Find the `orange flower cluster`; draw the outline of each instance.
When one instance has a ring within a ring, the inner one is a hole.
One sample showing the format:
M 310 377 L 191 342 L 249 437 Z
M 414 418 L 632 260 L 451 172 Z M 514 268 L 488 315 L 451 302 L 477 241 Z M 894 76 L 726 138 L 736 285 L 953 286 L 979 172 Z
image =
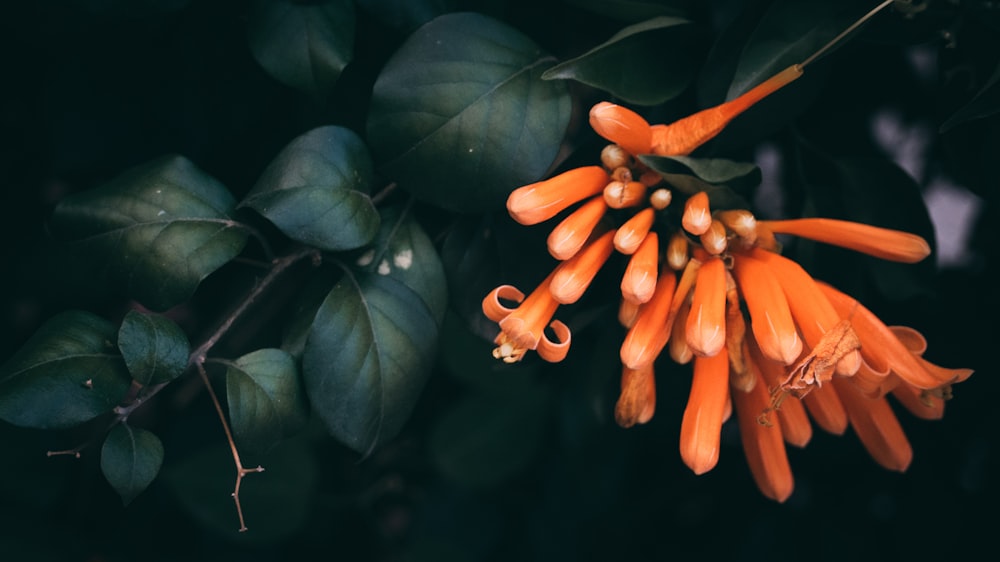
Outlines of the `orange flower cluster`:
M 774 234 L 793 235 L 848 248 L 884 259 L 912 263 L 927 257 L 931 249 L 920 236 L 852 222 L 813 218 L 764 222 L 745 209 L 712 210 L 707 192 L 697 192 L 684 199 L 680 225 L 671 224 L 665 211 L 675 195 L 660 176 L 633 158 L 638 154 L 684 155 L 716 135 L 739 113 L 801 75 L 801 67 L 793 66 L 734 100 L 667 125 L 651 125 L 634 112 L 610 103 L 599 103 L 589 112 L 593 130 L 613 143 L 602 152 L 602 165 L 578 168 L 513 191 L 506 204 L 513 219 L 532 226 L 574 207 L 548 235 L 548 250 L 560 263 L 528 297 L 509 284 L 496 288 L 483 300 L 483 312 L 501 326 L 493 356 L 514 363 L 533 349 L 546 361 L 562 361 L 571 345 L 570 329 L 554 317 L 559 305 L 576 302 L 614 251 L 630 256 L 621 281 L 620 322 L 628 329 L 619 351 L 623 367 L 615 420 L 624 428 L 650 421 L 655 411 L 654 363 L 664 350 L 678 363 L 694 362 L 691 391 L 681 424 L 680 451 L 683 461 L 698 475 L 713 469 L 719 457 L 721 427 L 735 410 L 746 457 L 755 480 L 765 496 L 784 502 L 794 487 L 784 444 L 805 447 L 812 435 L 811 419 L 824 430 L 841 435 L 849 424 L 875 460 L 889 470 L 906 470 L 913 452 L 885 396 L 892 394 L 915 416 L 939 419 L 951 385 L 972 375 L 969 369 L 945 369 L 921 358 L 927 342 L 912 328 L 888 327 L 852 297 L 812 278 L 800 265 L 782 255 Z M 517 308 L 507 307 L 502 301 L 517 302 Z

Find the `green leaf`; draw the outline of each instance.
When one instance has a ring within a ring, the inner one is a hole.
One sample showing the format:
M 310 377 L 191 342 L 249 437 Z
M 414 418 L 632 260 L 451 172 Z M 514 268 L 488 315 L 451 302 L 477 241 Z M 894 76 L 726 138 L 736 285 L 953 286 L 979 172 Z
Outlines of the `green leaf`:
M 864 14 L 870 3 L 859 0 L 836 1 L 826 0 L 776 0 L 761 19 L 744 48 L 728 91 L 727 99 L 733 99 L 791 65 L 803 62 Z
M 758 185 L 761 180 L 761 171 L 755 164 L 716 158 L 695 158 L 683 156 L 640 155 L 639 159 L 645 164 L 662 175 L 669 183 L 688 193 L 700 190 L 707 190 L 712 186 L 723 186 L 739 191 Z M 712 201 L 717 205 L 724 205 L 724 201 Z M 696 182 L 685 181 L 687 177 L 697 180 Z
M 425 383 L 436 353 L 439 324 L 445 311 L 446 300 L 443 269 L 432 245 L 407 212 L 395 221 L 383 219 L 383 233 L 378 238 L 380 246 L 362 257 L 362 269 L 348 269 L 327 295 L 317 311 L 305 344 L 302 360 L 305 385 L 313 409 L 335 438 L 359 452 L 368 452 L 395 436 L 407 420 Z
M 580 56 L 561 63 L 542 73 L 542 79 L 572 79 L 603 90 L 629 103 L 644 105 L 656 105 L 674 98 L 688 86 L 694 76 L 699 51 L 695 27 L 687 20 L 674 17 L 658 17 L 623 29 L 605 42 Z
M 358 0 L 359 6 L 390 28 L 402 30 L 409 32 L 434 18 L 447 12 L 454 11 L 456 0 Z
M 540 450 L 545 433 L 548 400 L 543 388 L 536 386 L 532 391 L 499 398 L 480 394 L 472 394 L 464 398 L 447 410 L 431 429 L 428 446 L 431 460 L 443 474 L 466 486 L 479 487 L 494 485 L 515 474 L 530 464 Z
M 565 3 L 587 10 L 600 15 L 624 21 L 640 21 L 659 16 L 683 16 L 688 13 L 694 0 L 565 0 Z
M 299 380 L 299 375 L 295 360 L 289 353 L 278 349 L 262 349 L 240 357 L 227 366 L 227 398 L 234 437 L 243 448 L 252 451 L 266 451 L 286 437 L 301 429 L 307 421 L 308 405 Z
M 473 212 L 501 205 L 511 190 L 541 178 L 555 158 L 569 121 L 571 104 L 564 82 L 540 80 L 540 74 L 553 63 L 532 41 L 518 31 L 488 17 L 472 13 L 457 13 L 440 16 L 416 30 L 387 63 L 375 83 L 367 127 L 368 137 L 382 172 L 421 199 L 451 210 Z
M 990 79 L 975 95 L 971 101 L 953 114 L 940 126 L 940 132 L 945 132 L 959 125 L 973 120 L 986 118 L 1000 113 L 1000 66 L 999 64 Z
M 204 278 L 239 254 L 245 243 L 247 234 L 230 217 L 235 202 L 226 188 L 182 156 L 166 156 L 132 169 L 104 186 L 68 197 L 56 207 L 52 221 L 53 231 L 61 238 L 74 244 L 78 251 L 92 254 L 97 262 L 105 266 L 113 278 L 124 284 L 127 292 L 152 310 L 164 310 L 189 298 Z
M 134 379 L 144 385 L 167 382 L 180 376 L 187 366 L 190 352 L 189 342 L 183 331 L 170 319 L 160 315 L 142 313 L 133 309 L 127 313 L 118 332 L 117 343 L 129 371 Z
M 343 70 L 352 59 L 355 34 L 355 10 L 352 0 L 326 0 L 322 2 L 298 2 L 291 0 L 256 0 L 252 7 L 248 27 L 249 46 L 254 57 L 267 73 L 280 82 L 317 99 L 324 99 L 332 89 Z
M 91 313 L 80 311 L 66 311 L 48 320 L 0 369 L 0 418 L 14 425 L 43 429 L 54 429 L 72 427 L 109 412 L 124 398 L 130 386 L 131 378 L 115 346 L 115 328 L 111 323 Z
M 371 241 L 378 229 L 379 217 L 368 193 L 373 174 L 371 160 L 364 142 L 348 128 L 327 126 L 314 129 L 298 137 L 286 146 L 269 165 L 241 205 L 252 208 L 272 222 L 286 235 L 294 240 L 325 250 L 336 251 L 358 248 Z
M 121 423 L 108 432 L 101 453 L 101 469 L 106 479 L 122 498 L 124 504 L 128 504 L 145 489 L 156 477 L 163 461 L 164 451 L 160 439 L 152 432 Z

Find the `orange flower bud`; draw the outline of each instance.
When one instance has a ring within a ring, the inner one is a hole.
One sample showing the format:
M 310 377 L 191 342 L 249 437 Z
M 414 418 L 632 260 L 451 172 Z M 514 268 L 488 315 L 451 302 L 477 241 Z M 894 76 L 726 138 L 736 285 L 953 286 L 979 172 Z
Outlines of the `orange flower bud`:
M 591 126 L 596 133 L 606 139 L 620 146 L 631 155 L 648 154 L 651 150 L 651 135 L 650 126 L 647 121 L 630 109 L 614 104 L 606 102 L 600 102 L 591 109 L 589 118 Z
M 682 224 L 683 228 L 695 236 L 699 236 L 707 231 L 711 225 L 712 219 L 709 207 L 709 198 L 706 192 L 702 191 L 693 195 L 687 199 L 682 217 Z
M 525 225 L 537 224 L 553 217 L 575 203 L 601 192 L 610 180 L 606 171 L 599 166 L 588 166 L 570 170 L 546 180 L 527 185 L 514 190 L 508 197 L 507 206 L 510 215 L 519 223 Z

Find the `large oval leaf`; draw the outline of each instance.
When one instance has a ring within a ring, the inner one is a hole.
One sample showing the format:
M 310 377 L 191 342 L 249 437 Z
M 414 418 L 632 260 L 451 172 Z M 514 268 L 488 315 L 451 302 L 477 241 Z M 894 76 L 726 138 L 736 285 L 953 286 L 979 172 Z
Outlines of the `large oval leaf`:
M 683 16 L 689 12 L 692 4 L 697 0 L 564 0 L 567 4 L 587 10 L 599 15 L 623 21 L 630 21 L 635 22 L 659 16 Z
M 343 70 L 353 57 L 355 30 L 355 10 L 352 0 L 326 0 L 322 2 L 298 2 L 291 0 L 256 0 L 251 11 L 248 30 L 250 48 L 255 58 L 272 77 L 283 83 L 321 100 L 333 87 Z
M 375 83 L 367 128 L 368 137 L 383 172 L 422 200 L 457 211 L 476 211 L 500 205 L 512 189 L 541 178 L 555 158 L 569 120 L 571 102 L 563 82 L 540 80 L 540 74 L 553 63 L 532 41 L 519 32 L 484 15 L 461 12 L 438 17 L 415 31 L 387 63 Z
M 111 323 L 88 312 L 68 311 L 50 319 L 27 341 L 23 347 L 0 368 L 0 419 L 19 426 L 47 429 L 71 427 L 113 410 L 127 393 L 131 380 L 122 358 L 115 348 L 115 328 Z
M 337 251 L 356 248 L 368 243 L 378 230 L 379 216 L 368 194 L 373 172 L 371 160 L 365 145 L 355 133 L 342 127 L 328 126 L 314 129 L 294 139 L 269 165 L 241 205 L 250 207 L 267 218 L 291 239 L 325 250 Z
M 278 349 L 262 349 L 240 357 L 227 366 L 227 402 L 234 436 L 244 449 L 251 451 L 266 451 L 283 439 L 301 428 L 306 423 L 308 407 L 300 382 L 295 359 L 288 353 Z
M 382 247 L 377 247 L 362 269 L 348 269 L 328 294 L 316 312 L 303 352 L 302 361 L 306 390 L 314 410 L 334 437 L 359 452 L 367 452 L 395 436 L 408 418 L 424 385 L 435 356 L 439 326 L 446 302 L 443 270 L 430 242 L 409 215 L 405 213 L 396 221 L 383 220 Z
M 132 427 L 123 423 L 113 428 L 107 435 L 101 453 L 101 469 L 107 480 L 121 497 L 124 504 L 128 504 L 145 489 L 157 477 L 164 457 L 164 450 L 160 439 L 150 431 Z
M 124 284 L 128 293 L 151 309 L 162 310 L 182 302 L 194 292 L 201 280 L 240 253 L 248 236 L 230 217 L 235 201 L 225 187 L 181 156 L 166 156 L 129 170 L 108 184 L 67 198 L 56 207 L 52 222 L 53 231 L 62 238 L 76 244 L 78 251 L 92 254 L 95 260 L 107 267 L 113 278 Z
M 118 332 L 118 346 L 130 373 L 135 380 L 145 385 L 167 382 L 181 375 L 188 364 L 190 345 L 186 336 L 179 326 L 170 319 L 160 315 L 143 313 L 133 310 L 126 315 Z
M 605 42 L 580 56 L 561 63 L 542 73 L 542 79 L 572 79 L 603 90 L 627 102 L 642 105 L 654 105 L 668 101 L 683 91 L 694 77 L 699 50 L 695 27 L 687 20 L 674 17 L 659 17 L 624 28 Z

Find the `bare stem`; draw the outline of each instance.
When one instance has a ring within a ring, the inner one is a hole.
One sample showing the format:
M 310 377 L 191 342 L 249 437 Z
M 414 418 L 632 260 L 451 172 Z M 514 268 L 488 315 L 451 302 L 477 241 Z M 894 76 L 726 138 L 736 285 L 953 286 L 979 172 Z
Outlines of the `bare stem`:
M 829 42 L 802 62 L 799 67 L 804 68 L 824 54 L 866 22 L 878 13 L 896 1 L 897 0 L 885 0 L 839 34 Z
M 221 404 L 208 378 L 203 361 L 199 361 L 195 365 L 198 373 L 204 384 L 214 405 L 230 447 L 236 469 L 236 483 L 232 494 L 237 512 L 240 526 L 238 531 L 243 532 L 247 530 L 239 496 L 242 480 L 247 474 L 263 472 L 264 468 L 260 466 L 253 468 L 244 468 L 230 428 Z

